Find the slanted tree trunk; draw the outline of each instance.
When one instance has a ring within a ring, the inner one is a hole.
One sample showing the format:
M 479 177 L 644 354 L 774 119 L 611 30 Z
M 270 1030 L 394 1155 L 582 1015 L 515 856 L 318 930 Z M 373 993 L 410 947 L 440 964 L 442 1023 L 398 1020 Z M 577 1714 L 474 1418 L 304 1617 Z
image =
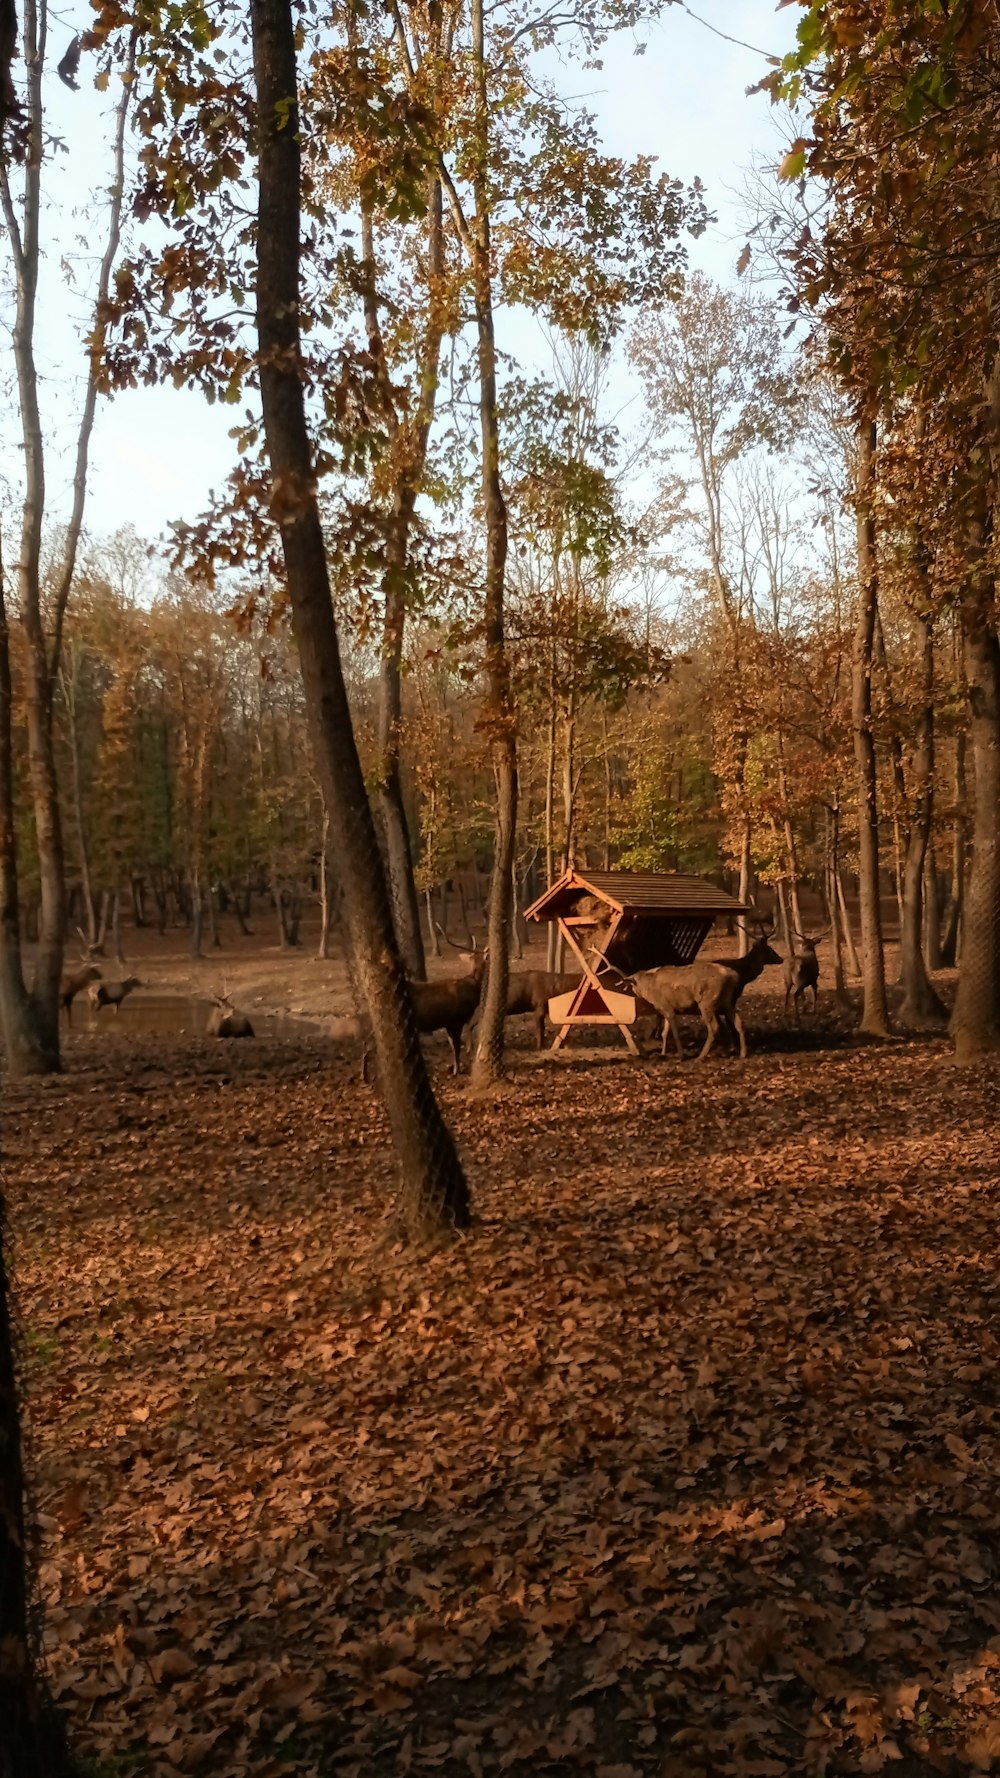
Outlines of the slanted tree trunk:
M 1000 1046 L 1000 649 L 992 587 L 984 579 L 975 596 L 968 596 L 963 609 L 964 651 L 970 716 L 969 737 L 976 776 L 972 821 L 972 861 L 965 901 L 961 970 L 951 1026 L 957 1060 L 963 1063 Z
M 471 0 L 475 93 L 475 114 L 472 175 L 475 206 L 471 245 L 478 353 L 483 492 L 486 533 L 486 559 L 484 609 L 485 675 L 488 687 L 485 726 L 490 736 L 497 800 L 497 812 L 488 924 L 489 959 L 472 1078 L 477 1086 L 492 1084 L 502 1076 L 509 969 L 509 932 L 516 831 L 518 789 L 514 709 L 504 631 L 504 601 L 507 548 L 507 510 L 501 483 L 491 258 L 490 199 L 488 184 L 488 115 L 485 48 L 484 0 Z
M 371 1024 L 379 1078 L 401 1171 L 401 1205 L 405 1223 L 416 1235 L 469 1225 L 471 1213 L 468 1189 L 452 1138 L 442 1118 L 425 1067 L 406 979 L 398 950 L 389 898 L 346 694 L 319 513 L 303 393 L 300 318 L 300 223 L 301 179 L 294 27 L 290 0 L 250 0 L 257 102 L 258 202 L 256 307 L 262 408 L 272 483 L 272 512 L 280 528 L 295 635 L 300 654 L 307 716 L 342 887 L 349 960 Z
M 900 936 L 900 979 L 904 993 L 898 1017 L 904 1022 L 916 1023 L 947 1018 L 945 1009 L 928 975 L 923 950 L 924 877 L 933 813 L 934 731 L 934 664 L 932 623 L 928 610 L 918 613 L 916 623 L 919 650 L 921 704 L 911 767 L 911 789 L 908 838 L 903 881 L 903 912 Z M 936 905 L 936 883 L 932 889 Z
M 886 991 L 879 877 L 879 840 L 876 757 L 872 727 L 872 669 L 877 607 L 878 579 L 874 506 L 876 438 L 875 421 L 864 420 L 859 433 L 857 485 L 858 556 L 858 607 L 852 658 L 852 713 L 857 773 L 860 865 L 859 879 L 863 958 L 863 1006 L 860 1030 L 870 1036 L 888 1036 L 890 1027 Z

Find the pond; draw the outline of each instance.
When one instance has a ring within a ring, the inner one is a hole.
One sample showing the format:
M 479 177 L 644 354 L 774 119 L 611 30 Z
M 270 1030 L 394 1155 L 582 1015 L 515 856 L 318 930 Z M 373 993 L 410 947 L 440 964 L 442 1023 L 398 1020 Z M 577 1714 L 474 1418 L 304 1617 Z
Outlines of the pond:
M 95 1011 L 81 994 L 74 1005 L 72 1030 L 78 1035 L 99 1037 L 103 1033 L 121 1036 L 150 1033 L 173 1037 L 184 1035 L 204 1036 L 213 1004 L 211 1000 L 198 996 L 155 994 L 136 990 L 117 1011 L 107 1007 Z M 326 1034 L 326 1024 L 314 1019 L 265 1013 L 259 1009 L 239 1005 L 237 1010 L 248 1013 L 256 1036 L 277 1039 Z

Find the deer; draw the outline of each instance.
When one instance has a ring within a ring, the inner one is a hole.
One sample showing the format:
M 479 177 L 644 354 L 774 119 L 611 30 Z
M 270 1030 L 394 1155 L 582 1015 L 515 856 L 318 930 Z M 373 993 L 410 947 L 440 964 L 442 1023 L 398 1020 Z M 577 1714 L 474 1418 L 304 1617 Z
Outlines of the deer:
M 425 1035 L 443 1029 L 450 1042 L 452 1053 L 451 1073 L 456 1076 L 460 1071 L 461 1042 L 465 1028 L 478 1009 L 489 950 L 478 951 L 474 939 L 472 952 L 465 952 L 444 934 L 447 942 L 460 952 L 471 968 L 468 974 L 443 981 L 408 981 L 418 1032 Z M 361 1078 L 366 1083 L 369 1078 L 370 1040 L 366 1037 L 363 1052 Z
M 509 974 L 506 1017 L 530 1013 L 535 1017 L 536 1047 L 540 1052 L 544 1042 L 549 1000 L 557 995 L 571 991 L 579 985 L 581 976 L 541 971 L 524 971 Z
M 213 995 L 213 1003 L 206 1026 L 207 1035 L 222 1039 L 255 1037 L 255 1032 L 250 1018 L 234 1008 L 224 985 L 222 992 Z
M 72 1025 L 72 1003 L 78 994 L 101 980 L 102 972 L 95 962 L 88 962 L 75 972 L 67 973 L 62 976 L 59 993 L 60 1005 L 67 1015 L 68 1024 Z
M 741 1058 L 745 1060 L 747 1053 L 745 1030 L 738 1009 L 738 999 L 743 985 L 736 971 L 719 963 L 702 962 L 680 967 L 668 966 L 637 972 L 621 979 L 662 1017 L 661 1055 L 666 1055 L 668 1029 L 672 1036 L 680 1059 L 686 1059 L 677 1019 L 680 1013 L 699 1012 L 706 1028 L 706 1037 L 697 1060 L 703 1060 L 712 1049 L 724 1025 L 728 1025 L 737 1035 Z
M 88 990 L 88 997 L 91 1005 L 96 1011 L 107 1005 L 113 1006 L 117 1016 L 125 999 L 136 988 L 143 985 L 139 978 L 130 976 L 123 981 L 117 982 L 92 981 Z
M 805 992 L 811 989 L 813 996 L 812 1012 L 816 1013 L 818 994 L 819 965 L 817 946 L 830 928 L 813 937 L 795 931 L 794 935 L 804 949 L 798 954 L 793 953 L 785 959 L 783 967 L 785 987 L 785 1013 L 789 1011 L 789 1000 L 794 999 L 796 1018 L 801 1019 L 802 1002 Z

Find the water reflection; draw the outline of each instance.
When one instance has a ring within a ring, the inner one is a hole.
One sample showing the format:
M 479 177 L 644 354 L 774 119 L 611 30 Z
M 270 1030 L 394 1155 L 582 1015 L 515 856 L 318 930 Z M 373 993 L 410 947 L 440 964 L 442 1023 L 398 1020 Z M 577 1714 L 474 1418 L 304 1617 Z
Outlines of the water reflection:
M 77 1034 L 98 1037 L 104 1034 L 152 1033 L 170 1036 L 204 1036 L 213 1004 L 211 1000 L 198 996 L 151 994 L 136 989 L 117 1012 L 108 1008 L 97 1011 L 79 998 L 74 1006 L 73 1029 Z M 324 1027 L 318 1021 L 305 1018 L 266 1014 L 253 1006 L 237 1002 L 238 1009 L 250 1017 L 256 1037 L 287 1038 L 322 1034 Z

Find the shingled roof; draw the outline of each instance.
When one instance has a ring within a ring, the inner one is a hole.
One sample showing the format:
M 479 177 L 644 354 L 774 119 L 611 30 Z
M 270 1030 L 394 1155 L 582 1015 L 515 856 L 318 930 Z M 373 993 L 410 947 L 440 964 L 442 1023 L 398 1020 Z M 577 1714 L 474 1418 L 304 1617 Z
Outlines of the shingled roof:
M 573 904 L 580 896 L 591 895 L 606 903 L 610 909 L 627 915 L 662 916 L 733 916 L 753 910 L 703 878 L 679 872 L 644 872 L 569 870 L 526 910 L 526 917 L 541 920 L 556 919 L 571 913 Z

